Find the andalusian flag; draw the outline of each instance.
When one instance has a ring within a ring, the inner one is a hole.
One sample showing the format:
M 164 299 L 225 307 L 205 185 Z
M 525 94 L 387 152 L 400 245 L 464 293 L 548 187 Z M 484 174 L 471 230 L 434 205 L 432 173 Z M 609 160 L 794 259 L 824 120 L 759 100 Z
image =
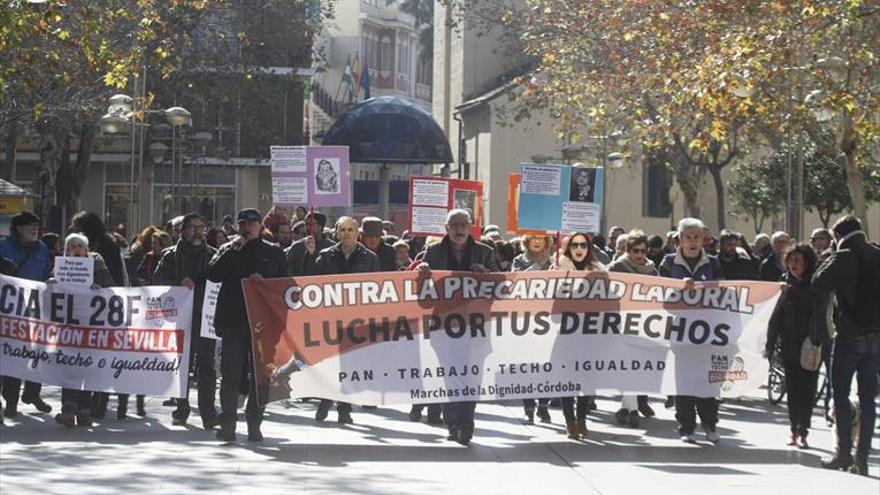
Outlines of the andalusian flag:
M 345 92 L 343 95 L 343 100 L 347 99 L 350 102 L 352 98 L 353 81 L 352 74 L 352 66 L 350 54 L 347 57 L 338 89 L 336 97 L 337 101 L 339 100 L 339 92 L 343 85 L 345 86 Z

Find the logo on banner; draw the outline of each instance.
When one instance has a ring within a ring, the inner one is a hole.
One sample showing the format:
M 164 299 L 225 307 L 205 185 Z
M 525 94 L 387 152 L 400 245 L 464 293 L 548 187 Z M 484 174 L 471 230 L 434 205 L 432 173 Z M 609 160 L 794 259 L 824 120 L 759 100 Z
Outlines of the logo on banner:
M 164 297 L 158 297 L 146 298 L 146 304 L 147 308 L 145 314 L 145 318 L 148 320 L 153 321 L 158 325 L 162 324 L 160 320 L 166 320 L 173 317 L 176 317 L 178 313 L 174 298 L 170 296 Z
M 722 387 L 723 390 L 729 390 L 736 381 L 746 381 L 748 378 L 748 373 L 745 369 L 745 362 L 740 356 L 734 356 L 731 360 L 727 355 L 711 354 L 711 368 L 708 375 L 709 383 L 716 383 L 723 382 Z

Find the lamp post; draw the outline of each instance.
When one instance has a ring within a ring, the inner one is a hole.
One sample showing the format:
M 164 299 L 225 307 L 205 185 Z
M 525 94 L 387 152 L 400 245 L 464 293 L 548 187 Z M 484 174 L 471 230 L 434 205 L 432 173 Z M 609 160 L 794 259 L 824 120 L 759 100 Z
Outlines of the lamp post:
M 189 111 L 181 107 L 173 107 L 166 109 L 152 110 L 140 107 L 143 98 L 133 97 L 123 94 L 116 94 L 108 99 L 109 106 L 106 114 L 99 119 L 99 125 L 104 132 L 114 134 L 122 132 L 129 126 L 131 134 L 130 147 L 129 205 L 127 219 L 127 228 L 136 231 L 139 227 L 140 212 L 135 210 L 134 187 L 139 182 L 140 174 L 135 174 L 136 152 L 136 132 L 139 125 L 142 129 L 149 124 L 145 122 L 138 122 L 139 113 L 143 114 L 144 120 L 148 114 L 162 113 L 166 120 L 176 132 L 177 127 L 186 124 L 191 124 L 192 117 Z M 176 157 L 176 134 L 172 134 L 172 176 L 174 176 Z M 133 78 L 136 96 L 142 89 L 137 73 Z M 143 146 L 141 146 L 140 155 L 141 169 L 143 162 Z M 174 200 L 175 189 L 172 185 L 172 200 Z

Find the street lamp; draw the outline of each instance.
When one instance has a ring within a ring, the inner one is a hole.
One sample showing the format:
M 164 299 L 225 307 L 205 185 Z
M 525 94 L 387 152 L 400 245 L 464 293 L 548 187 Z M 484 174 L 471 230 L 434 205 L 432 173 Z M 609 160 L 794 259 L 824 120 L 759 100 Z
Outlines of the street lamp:
M 139 211 L 135 212 L 134 188 L 136 183 L 135 175 L 135 166 L 136 130 L 139 125 L 144 126 L 148 124 L 138 122 L 138 111 L 148 114 L 162 113 L 173 129 L 185 124 L 192 124 L 192 114 L 183 107 L 173 107 L 162 110 L 138 109 L 140 100 L 124 94 L 117 94 L 109 97 L 107 113 L 99 119 L 99 124 L 103 132 L 114 134 L 123 132 L 129 125 L 131 129 L 130 152 L 131 161 L 129 195 L 128 228 L 137 230 L 139 215 Z M 177 164 L 176 141 L 176 132 L 172 133 L 172 176 L 174 177 Z M 151 160 L 156 164 L 156 155 L 160 150 L 153 145 L 159 144 L 164 147 L 160 155 L 164 161 L 164 152 L 168 149 L 163 143 L 154 143 L 150 145 Z M 175 188 L 173 183 L 172 188 L 172 202 L 175 207 Z M 135 76 L 134 88 L 138 91 L 138 76 Z M 141 151 L 141 165 L 143 161 L 143 145 Z

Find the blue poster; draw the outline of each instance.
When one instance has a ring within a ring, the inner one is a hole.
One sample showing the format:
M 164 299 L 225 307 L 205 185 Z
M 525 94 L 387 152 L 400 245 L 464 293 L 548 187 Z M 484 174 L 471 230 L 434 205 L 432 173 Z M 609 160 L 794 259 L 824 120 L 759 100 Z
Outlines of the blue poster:
M 517 213 L 518 227 L 525 229 L 533 229 L 549 231 L 599 233 L 601 226 L 602 208 L 604 197 L 604 168 L 573 167 L 568 165 L 542 164 L 522 164 L 519 194 L 519 209 Z

